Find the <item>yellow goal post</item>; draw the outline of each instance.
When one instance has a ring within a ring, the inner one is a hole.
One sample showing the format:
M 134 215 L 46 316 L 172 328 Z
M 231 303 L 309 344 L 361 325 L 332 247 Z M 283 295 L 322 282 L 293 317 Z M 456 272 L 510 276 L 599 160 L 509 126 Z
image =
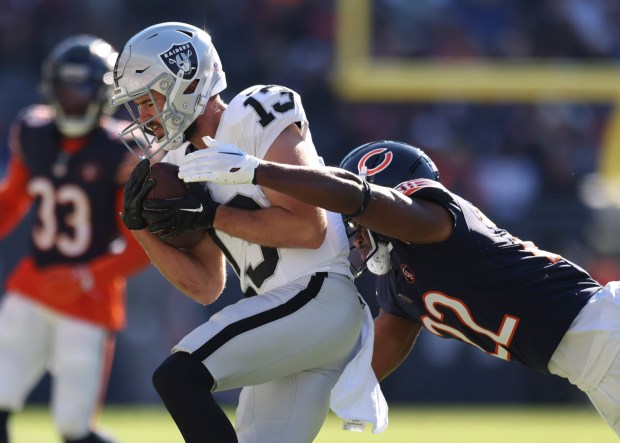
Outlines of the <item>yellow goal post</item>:
M 372 0 L 336 0 L 336 42 L 334 71 L 332 77 L 334 87 L 339 96 L 347 101 L 382 102 L 417 102 L 462 101 L 481 103 L 508 103 L 575 102 L 612 104 L 612 109 L 602 142 L 598 171 L 605 181 L 607 190 L 614 195 L 613 200 L 620 204 L 620 105 L 620 64 L 607 60 L 590 61 L 550 59 L 546 61 L 525 59 L 436 61 L 389 58 L 371 58 L 372 10 Z

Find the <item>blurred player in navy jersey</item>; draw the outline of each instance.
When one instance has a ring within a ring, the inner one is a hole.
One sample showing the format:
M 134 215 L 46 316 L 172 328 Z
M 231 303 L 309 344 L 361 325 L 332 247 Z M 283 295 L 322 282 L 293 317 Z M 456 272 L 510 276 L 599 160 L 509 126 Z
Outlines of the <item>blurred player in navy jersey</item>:
M 144 200 L 153 183 L 146 179 L 150 168 L 145 159 L 133 171 L 126 188 L 124 220 L 164 276 L 189 297 L 204 305 L 215 302 L 226 284 L 225 259 L 238 274 L 244 298 L 224 308 L 181 340 L 153 375 L 154 386 L 187 442 L 304 443 L 313 441 L 332 406 L 343 418 L 368 419 L 381 431 L 385 426 L 385 404 L 370 365 L 370 352 L 373 323 L 368 310 L 358 296 L 348 264 L 348 242 L 340 216 L 255 186 L 192 186 L 186 197 L 167 200 Z M 163 161 L 180 164 L 188 152 L 209 148 L 211 136 L 238 144 L 251 153 L 274 161 L 318 166 L 322 162 L 314 146 L 300 95 L 282 85 L 256 85 L 243 90 L 226 104 L 218 94 L 227 86 L 220 59 L 208 33 L 185 23 L 160 23 L 139 32 L 125 44 L 111 77 L 115 86 L 113 103 L 126 104 L 136 121 L 122 132 L 144 140 L 154 134 L 159 148 L 167 152 Z M 161 241 L 154 233 L 165 232 L 168 237 L 188 229 L 204 229 L 208 234 L 191 249 L 176 249 Z M 242 387 L 234 428 L 213 397 L 212 392 Z M 355 374 L 355 383 L 337 384 L 344 374 Z
M 42 67 L 42 91 L 48 104 L 34 105 L 21 111 L 12 126 L 9 141 L 11 156 L 6 176 L 0 186 L 0 237 L 6 236 L 23 218 L 32 206 L 36 219 L 32 229 L 30 253 L 18 263 L 6 282 L 6 291 L 0 304 L 0 443 L 8 442 L 7 422 L 10 414 L 22 408 L 30 392 L 48 370 L 52 377 L 51 403 L 55 425 L 66 443 L 91 443 L 112 441 L 95 431 L 97 412 L 103 400 L 114 349 L 114 333 L 125 325 L 125 279 L 149 263 L 146 255 L 124 226 L 120 218 L 124 183 L 138 160 L 121 141 L 117 132 L 128 123 L 112 119 L 102 111 L 111 91 L 103 82 L 103 76 L 113 65 L 117 54 L 107 42 L 90 35 L 76 35 L 60 43 L 51 52 Z
M 329 210 L 340 212 L 354 229 L 353 241 L 368 270 L 377 275 L 377 295 L 381 310 L 375 321 L 375 339 L 373 367 L 380 381 L 397 368 L 409 353 L 422 326 L 439 337 L 459 339 L 501 359 L 517 361 L 536 371 L 565 378 L 585 392 L 610 426 L 620 435 L 620 282 L 611 282 L 603 287 L 580 267 L 556 254 L 539 249 L 531 242 L 523 241 L 497 226 L 469 202 L 445 188 L 439 181 L 439 172 L 429 157 L 416 147 L 401 142 L 377 141 L 358 147 L 345 157 L 338 168 L 309 168 L 280 165 L 252 157 L 230 145 L 193 153 L 180 166 L 179 176 L 188 182 L 203 181 L 234 184 L 255 183 Z

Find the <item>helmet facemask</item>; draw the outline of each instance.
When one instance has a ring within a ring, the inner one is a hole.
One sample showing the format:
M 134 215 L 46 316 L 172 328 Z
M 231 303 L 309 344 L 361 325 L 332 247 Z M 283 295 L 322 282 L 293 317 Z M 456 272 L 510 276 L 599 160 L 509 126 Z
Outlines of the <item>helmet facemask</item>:
M 375 275 L 383 275 L 388 273 L 391 268 L 390 253 L 392 249 L 392 244 L 380 236 L 376 235 L 371 231 L 368 232 L 372 247 L 371 252 L 366 258 L 366 265 L 368 270 Z
M 367 270 L 376 275 L 383 275 L 388 273 L 391 268 L 390 253 L 392 249 L 392 244 L 388 239 L 365 228 L 358 225 L 355 222 L 349 221 L 345 223 L 350 245 L 350 250 L 349 259 L 355 278 L 359 277 Z M 362 257 L 361 251 L 353 244 L 355 237 L 359 234 L 362 229 L 366 230 L 366 234 L 370 247 L 366 257 Z
M 172 150 L 178 148 L 185 140 L 184 131 L 189 126 L 186 115 L 177 111 L 172 98 L 176 94 L 181 83 L 175 82 L 172 76 L 164 73 L 149 83 L 143 88 L 137 90 L 130 94 L 124 92 L 119 88 L 115 89 L 115 93 L 112 99 L 112 105 L 116 106 L 124 104 L 133 122 L 121 131 L 120 135 L 128 148 L 133 151 L 131 142 L 135 142 L 142 152 L 142 158 L 150 158 L 162 150 Z M 140 115 L 133 100 L 144 95 L 148 95 L 148 99 L 153 105 L 156 110 L 148 120 L 141 120 Z M 165 134 L 158 139 L 150 128 L 154 121 L 158 121 Z M 161 110 L 159 109 L 153 91 L 161 92 L 165 97 L 165 102 Z

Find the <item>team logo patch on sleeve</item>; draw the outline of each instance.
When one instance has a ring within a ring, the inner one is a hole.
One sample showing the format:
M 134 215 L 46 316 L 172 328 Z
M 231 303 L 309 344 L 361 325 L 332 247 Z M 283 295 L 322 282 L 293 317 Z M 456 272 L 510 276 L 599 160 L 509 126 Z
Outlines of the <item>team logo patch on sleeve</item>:
M 187 43 L 173 45 L 167 50 L 159 55 L 162 60 L 168 69 L 176 76 L 181 72 L 183 73 L 182 78 L 186 80 L 192 79 L 198 68 L 198 61 L 195 49 L 191 43 L 187 41 Z

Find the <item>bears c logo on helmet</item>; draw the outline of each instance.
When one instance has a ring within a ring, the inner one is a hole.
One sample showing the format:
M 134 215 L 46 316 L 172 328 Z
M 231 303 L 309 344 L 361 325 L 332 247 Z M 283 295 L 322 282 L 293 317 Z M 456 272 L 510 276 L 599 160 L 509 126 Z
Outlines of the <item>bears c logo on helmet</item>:
M 183 72 L 182 79 L 187 80 L 192 79 L 198 69 L 198 62 L 195 47 L 189 42 L 186 43 L 173 45 L 167 50 L 159 55 L 167 68 L 176 76 L 181 71 Z
M 380 172 L 384 170 L 389 166 L 392 161 L 393 157 L 393 153 L 385 148 L 378 148 L 368 152 L 359 160 L 358 165 L 358 170 L 360 174 L 366 169 L 366 176 L 371 176 Z M 385 152 L 384 157 L 382 161 L 377 165 L 371 168 L 368 168 L 367 164 L 373 156 L 381 154 Z

